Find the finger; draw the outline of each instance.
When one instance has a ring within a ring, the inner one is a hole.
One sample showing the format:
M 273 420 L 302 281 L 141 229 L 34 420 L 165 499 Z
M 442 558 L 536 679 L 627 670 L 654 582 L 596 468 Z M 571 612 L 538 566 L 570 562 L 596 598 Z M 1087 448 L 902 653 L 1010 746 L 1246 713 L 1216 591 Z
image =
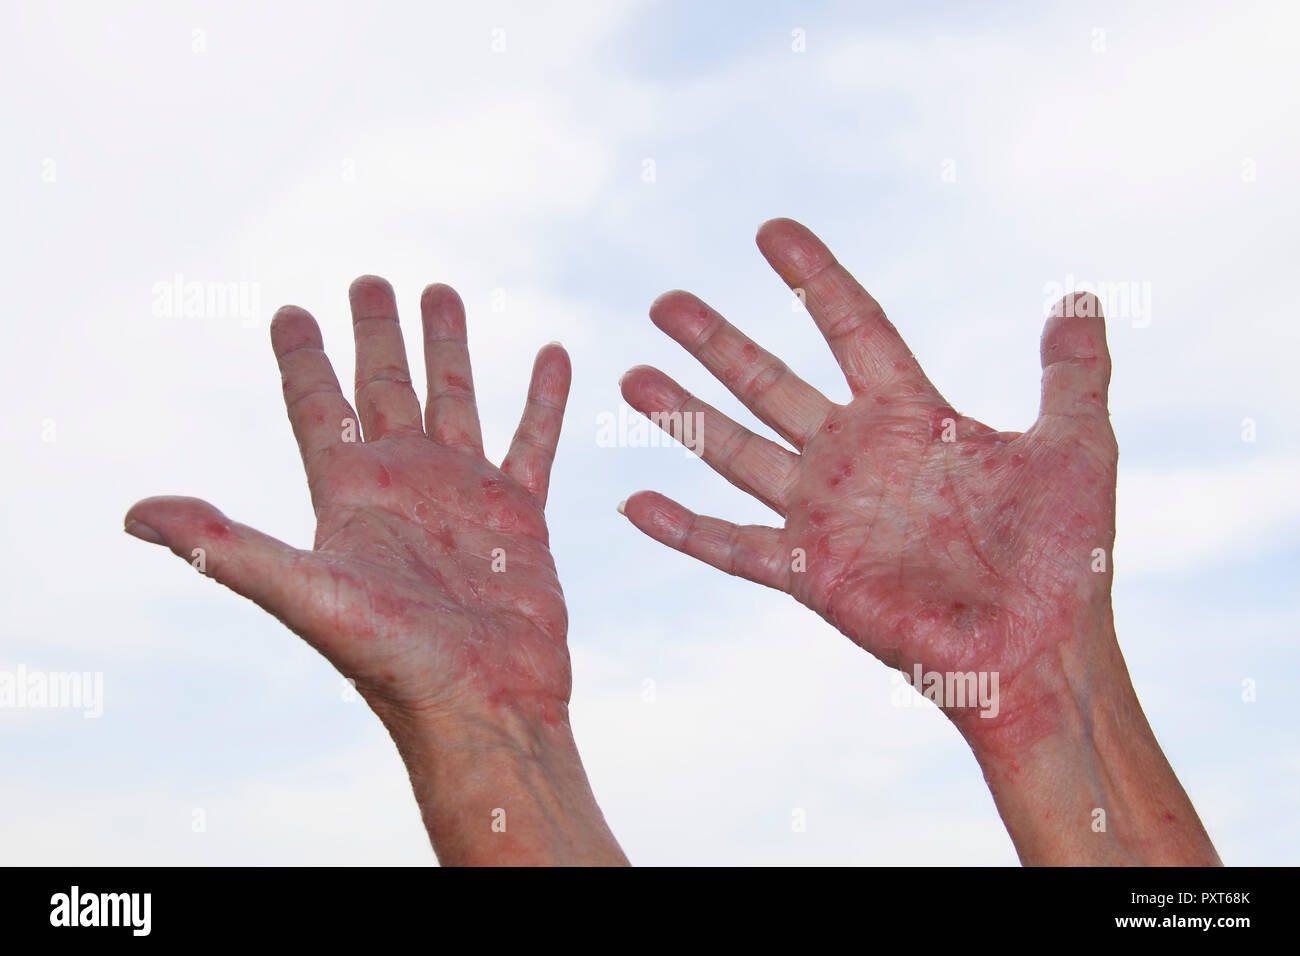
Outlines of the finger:
M 625 374 L 620 383 L 622 394 L 629 404 L 698 455 L 716 471 L 733 484 L 759 499 L 782 515 L 786 513 L 787 495 L 799 460 L 798 456 L 767 439 L 755 434 L 707 404 L 697 399 L 659 370 L 639 365 Z
M 660 296 L 650 307 L 650 316 L 653 322 L 694 356 L 756 415 L 799 450 L 817 430 L 835 406 L 823 395 L 792 372 L 784 363 L 756 344 L 698 298 L 686 292 L 672 291 Z
M 512 477 L 532 493 L 540 505 L 545 506 L 552 463 L 555 455 L 571 381 L 570 360 L 564 348 L 557 343 L 550 343 L 539 351 L 534 364 L 525 407 L 520 423 L 501 467 L 502 472 Z
M 432 284 L 421 295 L 421 308 L 427 381 L 426 432 L 429 437 L 444 444 L 470 447 L 481 454 L 483 449 L 480 423 L 476 403 L 468 345 L 465 311 L 459 295 L 448 285 Z
M 1061 416 L 1087 421 L 1103 421 L 1109 425 L 1108 397 L 1111 363 L 1106 340 L 1104 318 L 1099 300 L 1091 293 L 1073 293 L 1064 297 L 1054 308 L 1046 323 L 1040 346 L 1040 353 L 1043 371 L 1040 417 Z
M 213 506 L 196 498 L 164 496 L 144 499 L 133 506 L 125 516 L 125 531 L 147 542 L 164 545 L 204 573 L 239 594 L 252 600 L 296 629 L 301 622 L 290 621 L 289 616 L 301 602 L 293 600 L 287 589 L 301 578 L 289 572 L 301 562 L 303 552 L 247 526 L 233 522 Z
M 758 230 L 757 243 L 764 256 L 778 274 L 801 298 L 827 341 L 855 396 L 870 387 L 886 385 L 935 392 L 913 355 L 876 301 L 833 256 L 827 247 L 806 227 L 790 219 L 773 219 Z
M 715 518 L 697 515 L 675 502 L 655 492 L 643 491 L 635 494 L 621 504 L 619 510 L 640 530 L 655 540 L 732 575 L 787 592 L 792 561 L 783 546 L 782 534 L 778 529 L 764 526 L 741 526 Z
M 372 441 L 391 433 L 422 432 L 420 406 L 412 385 L 392 287 L 386 280 L 376 276 L 362 276 L 354 281 L 349 290 L 356 347 L 356 398 L 365 440 Z
M 271 342 L 281 373 L 286 408 L 307 474 L 309 487 L 315 488 L 320 463 L 326 452 L 340 445 L 348 434 L 355 436 L 358 425 L 355 413 L 343 395 L 337 378 L 326 354 L 318 325 L 309 312 L 294 306 L 285 306 L 277 311 L 271 323 Z

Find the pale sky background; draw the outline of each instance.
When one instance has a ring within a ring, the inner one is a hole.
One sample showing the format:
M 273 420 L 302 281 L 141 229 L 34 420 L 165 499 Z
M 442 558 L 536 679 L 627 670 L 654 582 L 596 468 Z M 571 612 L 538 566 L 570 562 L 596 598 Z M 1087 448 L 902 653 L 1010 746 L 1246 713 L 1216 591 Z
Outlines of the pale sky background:
M 890 672 L 790 598 L 723 575 L 649 541 L 614 512 L 630 491 L 654 487 L 703 512 L 765 524 L 774 517 L 678 448 L 599 448 L 596 416 L 619 409 L 618 376 L 633 364 L 652 362 L 745 423 L 753 417 L 645 317 L 650 300 L 669 287 L 694 290 L 837 401 L 848 392 L 820 336 L 752 245 L 758 224 L 781 214 L 811 225 L 880 300 L 938 386 L 963 411 L 1005 429 L 1024 429 L 1037 414 L 1039 335 L 1052 283 L 1134 280 L 1151 292 L 1150 324 L 1111 315 L 1112 413 L 1121 449 L 1115 606 L 1119 636 L 1147 715 L 1228 864 L 1300 863 L 1297 610 L 1300 445 L 1295 222 L 1300 211 L 1299 8 L 1291 3 L 1032 4 L 694 3 L 29 3 L 10 4 L 0 42 L 5 320 L 0 668 L 104 672 L 104 714 L 0 710 L 0 862 L 34 864 L 433 863 L 403 769 L 382 727 L 322 658 L 260 610 L 120 529 L 126 507 L 151 493 L 193 494 L 286 541 L 309 545 L 314 523 L 266 332 L 274 308 L 291 301 L 316 314 L 341 381 L 353 377 L 346 285 L 359 273 L 382 273 L 396 286 L 417 370 L 419 290 L 429 281 L 451 282 L 464 296 L 488 454 L 498 461 L 516 424 L 533 353 L 552 338 L 570 348 L 576 378 L 547 513 L 570 613 L 575 729 L 599 802 L 632 861 L 644 864 L 1013 864 L 1016 859 L 972 756 L 937 710 L 891 706 Z M 154 288 L 175 278 L 250 285 L 259 306 L 252 315 L 156 316 Z

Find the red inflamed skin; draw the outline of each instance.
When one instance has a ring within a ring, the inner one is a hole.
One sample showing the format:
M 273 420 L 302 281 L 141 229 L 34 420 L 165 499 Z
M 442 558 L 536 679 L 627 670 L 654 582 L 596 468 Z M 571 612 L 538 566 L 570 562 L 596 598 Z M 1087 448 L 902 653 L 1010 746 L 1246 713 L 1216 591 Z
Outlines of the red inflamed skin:
M 432 285 L 420 296 L 428 399 L 423 410 L 411 382 L 393 289 L 384 279 L 366 275 L 349 289 L 356 351 L 355 409 L 343 395 L 313 316 L 291 305 L 277 311 L 271 325 L 271 343 L 281 371 L 286 408 L 303 460 L 317 523 L 314 547 L 302 550 L 231 520 L 210 504 L 193 498 L 155 497 L 138 502 L 125 516 L 128 533 L 162 545 L 273 614 L 331 661 L 354 685 L 389 729 L 408 768 L 435 851 L 443 863 L 625 863 L 590 791 L 569 724 L 570 672 L 566 605 L 548 544 L 544 507 L 571 378 L 569 357 L 557 343 L 542 348 L 536 359 L 523 415 L 509 450 L 499 467 L 484 458 L 461 300 L 448 285 Z
M 660 296 L 649 309 L 652 322 L 689 352 L 786 444 L 759 435 L 697 399 L 662 371 L 640 365 L 624 375 L 620 385 L 627 402 L 688 442 L 710 467 L 784 519 L 780 526 L 743 526 L 698 514 L 655 492 L 638 492 L 620 506 L 631 523 L 654 539 L 712 566 L 792 595 L 881 661 L 908 674 L 981 675 L 997 688 L 996 707 L 937 699 L 975 752 L 1021 858 L 1026 863 L 1217 863 L 1217 855 L 1154 737 L 1134 693 L 1115 635 L 1111 607 L 1117 449 L 1106 401 L 1111 368 L 1100 304 L 1091 294 L 1069 294 L 1049 315 L 1040 346 L 1043 374 L 1039 417 L 1024 431 L 1000 431 L 959 413 L 931 382 L 880 307 L 807 227 L 778 218 L 757 233 L 760 252 L 805 304 L 847 378 L 852 398 L 844 405 L 833 403 L 695 296 L 677 290 Z

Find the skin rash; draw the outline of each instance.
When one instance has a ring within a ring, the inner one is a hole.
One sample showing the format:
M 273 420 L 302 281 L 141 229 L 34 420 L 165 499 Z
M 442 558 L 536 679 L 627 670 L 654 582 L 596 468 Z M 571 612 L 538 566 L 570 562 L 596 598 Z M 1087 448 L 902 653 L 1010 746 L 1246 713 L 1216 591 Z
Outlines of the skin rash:
M 620 507 L 630 522 L 653 538 L 719 569 L 789 593 L 887 665 L 904 670 L 998 674 L 999 714 L 981 719 L 975 707 L 945 709 L 976 755 L 1025 862 L 1218 862 L 1216 853 L 1142 716 L 1115 639 L 1110 602 L 1118 451 L 1105 402 L 1111 369 L 1100 305 L 1092 295 L 1069 295 L 1049 317 L 1040 346 L 1043 380 L 1039 418 L 1024 432 L 1001 432 L 957 412 L 929 380 L 879 306 L 809 230 L 789 220 L 773 220 L 759 230 L 758 248 L 807 307 L 844 371 L 852 397 L 846 405 L 832 403 L 692 294 L 667 292 L 651 306 L 651 320 L 695 357 L 787 445 L 757 435 L 700 401 L 657 368 L 635 367 L 620 382 L 625 399 L 643 414 L 694 413 L 705 417 L 702 457 L 717 473 L 770 507 L 782 521 L 773 527 L 741 526 L 697 514 L 653 491 L 634 494 Z M 1088 826 L 1095 809 L 1110 805 L 1118 824 L 1104 832 Z M 1049 818 L 1057 830 L 1036 825 Z
M 699 427 L 691 445 L 720 475 L 773 509 L 778 525 L 745 527 L 697 514 L 653 491 L 638 492 L 619 509 L 649 537 L 731 574 L 789 593 L 891 668 L 998 673 L 997 716 L 985 720 L 972 708 L 946 710 L 975 753 L 1022 861 L 1038 863 L 1215 863 L 1218 858 L 1140 711 L 1115 638 L 1109 602 L 1117 451 L 1105 405 L 1110 366 L 1101 311 L 1089 297 L 1068 296 L 1049 319 L 1041 343 L 1043 386 L 1040 416 L 1025 432 L 1000 432 L 958 413 L 927 378 L 879 306 L 806 227 L 775 219 L 758 231 L 759 250 L 805 303 L 844 371 L 853 398 L 836 405 L 688 292 L 668 292 L 651 306 L 650 319 L 718 377 L 785 445 L 758 435 L 701 402 L 657 368 L 635 367 L 620 380 L 627 402 L 666 428 Z M 430 285 L 420 298 L 428 402 L 422 408 L 412 386 L 392 287 L 366 275 L 349 290 L 356 351 L 355 409 L 343 395 L 313 316 L 291 305 L 278 310 L 270 328 L 289 418 L 302 455 L 317 524 L 314 547 L 301 550 L 229 519 L 210 504 L 191 498 L 148 498 L 129 509 L 125 530 L 189 560 L 196 547 L 206 551 L 205 573 L 268 610 L 328 658 L 356 687 L 388 728 L 406 764 L 434 848 L 443 863 L 626 864 L 595 802 L 571 732 L 567 608 L 549 549 L 544 507 L 571 377 L 568 355 L 555 342 L 538 352 L 520 425 L 506 457 L 496 466 L 484 458 L 462 303 L 449 286 Z M 1088 827 L 1098 808 L 1110 808 L 1110 828 Z

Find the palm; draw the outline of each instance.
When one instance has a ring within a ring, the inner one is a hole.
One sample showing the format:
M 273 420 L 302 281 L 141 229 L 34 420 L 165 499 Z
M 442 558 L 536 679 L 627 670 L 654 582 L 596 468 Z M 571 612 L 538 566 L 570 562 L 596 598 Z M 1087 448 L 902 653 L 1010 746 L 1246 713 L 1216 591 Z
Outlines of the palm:
M 331 489 L 319 514 L 313 567 L 319 571 L 305 580 L 313 606 L 328 609 L 318 640 L 344 672 L 397 695 L 469 695 L 474 674 L 491 673 L 494 692 L 545 692 L 566 700 L 569 692 L 565 605 L 551 556 L 541 507 L 523 487 L 482 458 L 415 436 L 369 442 L 343 452 L 327 468 L 322 485 Z M 422 696 L 403 704 L 429 704 Z
M 1062 585 L 1081 578 L 1075 571 L 1090 568 L 1093 548 L 1109 549 L 1114 478 L 1098 469 L 1081 469 L 1037 429 L 1028 434 L 998 433 L 953 413 L 954 442 L 932 441 L 930 415 L 924 407 L 893 411 L 885 418 L 871 396 L 860 396 L 839 414 L 805 447 L 786 528 L 789 541 L 809 541 L 817 555 L 807 574 L 793 576 L 791 592 L 866 649 L 891 665 L 908 669 L 917 663 L 934 670 L 996 669 L 1009 677 L 1056 632 L 1041 628 L 1036 619 L 1044 606 L 1062 607 L 1075 599 Z M 848 466 L 845 447 L 860 450 Z
M 780 219 L 763 227 L 758 242 L 771 263 L 802 296 L 832 346 L 855 394 L 849 405 L 834 405 L 692 295 L 670 292 L 650 311 L 655 323 L 680 342 L 800 454 L 754 434 L 698 400 L 658 370 L 640 367 L 623 378 L 624 395 L 643 413 L 675 411 L 702 417 L 702 458 L 735 484 L 759 498 L 785 518 L 784 528 L 742 527 L 695 514 L 653 492 L 638 493 L 624 507 L 632 522 L 658 540 L 728 571 L 787 591 L 890 666 L 945 671 L 996 669 L 1008 681 L 1071 632 L 1069 626 L 1108 601 L 1114 517 L 1115 449 L 1104 404 L 1109 368 L 1100 315 L 1054 317 L 1043 339 L 1044 389 L 1041 418 L 1025 434 L 997 432 L 954 411 L 928 380 L 877 305 L 806 228 Z
M 127 519 L 157 530 L 181 554 L 199 546 L 209 553 L 207 572 L 272 611 L 334 663 L 375 706 L 445 710 L 526 697 L 542 706 L 567 702 L 570 690 L 565 604 L 549 550 L 543 505 L 570 377 L 564 350 L 550 345 L 539 355 L 519 433 L 500 469 L 484 459 L 472 388 L 462 306 L 450 288 L 432 286 L 422 299 L 429 387 L 426 429 L 409 379 L 392 290 L 383 280 L 363 279 L 354 284 L 352 300 L 357 341 L 357 416 L 341 394 L 312 317 L 298 308 L 281 309 L 271 329 L 283 376 L 287 407 L 302 453 L 318 523 L 313 551 L 299 551 L 226 519 L 210 506 L 192 499 L 148 499 L 133 508 Z

